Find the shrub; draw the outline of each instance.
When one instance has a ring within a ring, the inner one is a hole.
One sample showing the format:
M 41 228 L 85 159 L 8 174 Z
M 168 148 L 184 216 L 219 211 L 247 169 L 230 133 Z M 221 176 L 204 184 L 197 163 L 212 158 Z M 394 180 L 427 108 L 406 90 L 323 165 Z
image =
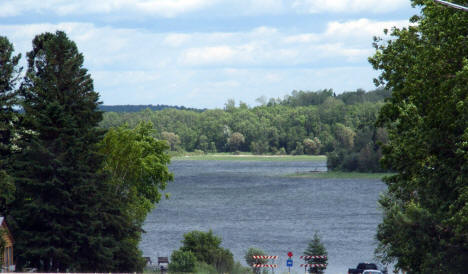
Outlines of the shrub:
M 196 263 L 197 263 L 197 259 L 194 254 L 190 251 L 175 250 L 171 255 L 171 260 L 169 266 L 169 270 L 172 272 L 194 272 Z
M 253 256 L 256 255 L 266 255 L 266 254 L 263 250 L 256 248 L 252 247 L 248 249 L 244 257 L 247 264 L 248 265 L 252 268 L 252 272 L 258 274 L 256 273 L 261 273 L 261 269 L 259 268 L 254 268 L 253 265 L 256 264 L 266 264 L 268 260 L 266 259 L 254 259 Z

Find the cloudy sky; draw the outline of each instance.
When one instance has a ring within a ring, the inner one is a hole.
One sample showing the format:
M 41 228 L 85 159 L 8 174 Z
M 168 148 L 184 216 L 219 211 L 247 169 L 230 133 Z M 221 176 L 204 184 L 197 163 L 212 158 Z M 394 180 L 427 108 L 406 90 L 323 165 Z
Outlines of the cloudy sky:
M 231 98 L 253 106 L 257 97 L 282 97 L 294 90 L 314 90 L 331 88 L 337 93 L 361 88 L 369 90 L 374 88 L 372 80 L 377 74 L 366 60 L 373 53 L 372 36 L 381 35 L 384 28 L 407 26 L 409 17 L 416 13 L 408 0 L 77 0 L 0 0 L 0 34 L 8 37 L 17 51 L 23 54 L 30 50 L 33 37 L 37 34 L 48 31 L 63 30 L 74 40 L 85 57 L 85 67 L 89 69 L 104 104 L 165 104 L 204 108 L 221 108 L 227 100 Z

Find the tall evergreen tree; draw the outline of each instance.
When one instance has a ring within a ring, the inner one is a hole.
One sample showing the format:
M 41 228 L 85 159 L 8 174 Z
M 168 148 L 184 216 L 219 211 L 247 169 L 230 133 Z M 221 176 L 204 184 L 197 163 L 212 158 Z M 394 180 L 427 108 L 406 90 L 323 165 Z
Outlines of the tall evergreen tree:
M 28 54 L 28 69 L 20 91 L 24 111 L 21 136 L 19 143 L 20 151 L 15 158 L 15 176 L 17 191 L 16 201 L 11 209 L 16 243 L 17 266 L 20 270 L 25 266 L 34 267 L 41 271 L 111 271 L 115 265 L 113 258 L 117 249 L 117 239 L 114 235 L 121 231 L 119 221 L 118 203 L 115 210 L 108 202 L 118 201 L 110 195 L 105 183 L 107 175 L 100 173 L 103 157 L 97 152 L 97 143 L 102 139 L 103 133 L 96 127 L 103 117 L 98 110 L 98 94 L 94 90 L 92 79 L 83 65 L 83 55 L 79 53 L 75 43 L 68 39 L 64 32 L 58 31 L 54 33 L 46 33 L 36 36 L 33 41 L 33 49 Z
M 393 90 L 392 97 L 382 109 L 379 118 L 380 125 L 388 128 L 390 142 L 384 148 L 383 164 L 387 167 L 394 170 L 398 173 L 384 180 L 388 186 L 388 192 L 380 201 L 384 211 L 383 221 L 378 228 L 377 238 L 380 242 L 380 256 L 386 261 L 396 261 L 396 266 L 412 273 L 466 273 L 466 263 L 468 259 L 468 61 L 468 13 L 437 4 L 433 1 L 413 0 L 412 4 L 420 8 L 421 13 L 412 17 L 412 26 L 400 29 L 396 28 L 391 31 L 392 39 L 386 42 L 376 39 L 376 53 L 370 60 L 374 67 L 382 71 L 377 83 Z
M 9 160 L 12 154 L 12 140 L 14 133 L 14 125 L 17 119 L 17 117 L 13 107 L 16 103 L 17 90 L 16 87 L 17 81 L 20 75 L 21 69 L 18 65 L 21 55 L 13 55 L 14 50 L 13 46 L 6 37 L 0 36 L 0 190 L 0 215 L 6 215 L 6 204 L 13 198 L 14 190 L 14 186 L 12 178 L 8 174 Z

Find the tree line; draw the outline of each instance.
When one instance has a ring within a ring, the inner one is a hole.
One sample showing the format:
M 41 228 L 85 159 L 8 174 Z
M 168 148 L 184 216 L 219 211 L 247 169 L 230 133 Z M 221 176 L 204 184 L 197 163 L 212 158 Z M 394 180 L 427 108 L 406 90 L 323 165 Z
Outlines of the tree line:
M 166 142 L 155 139 L 152 123 L 140 123 L 131 129 L 123 127 L 105 130 L 98 126 L 102 119 L 98 92 L 94 91 L 93 80 L 83 65 L 84 57 L 64 32 L 58 31 L 54 33 L 44 33 L 36 36 L 32 42 L 32 50 L 27 53 L 27 68 L 23 77 L 20 64 L 21 54 L 15 55 L 13 46 L 5 36 L 0 38 L 0 215 L 5 216 L 15 240 L 16 268 L 18 272 L 33 269 L 42 272 L 128 272 L 142 271 L 145 263 L 138 245 L 141 238 L 143 220 L 161 198 L 160 192 L 174 176 L 168 171 L 169 158 Z
M 374 127 L 379 111 L 385 99 L 392 95 L 388 89 L 379 89 L 367 92 L 360 90 L 337 95 L 328 89 L 316 91 L 295 91 L 281 99 L 273 99 L 258 98 L 260 106 L 250 107 L 241 101 L 237 106 L 234 100 L 227 100 L 224 109 L 212 109 L 199 112 L 186 110 L 168 109 L 157 111 L 146 109 L 140 112 L 126 113 L 106 112 L 100 125 L 104 128 L 126 125 L 131 128 L 143 121 L 151 121 L 155 126 L 157 133 L 156 137 L 167 141 L 172 151 L 187 152 L 199 151 L 204 153 L 215 152 L 250 152 L 257 154 L 327 155 L 329 168 L 338 170 L 357 171 L 383 171 L 378 162 L 381 157 L 380 143 L 387 143 L 386 129 Z
M 146 109 L 155 110 L 161 110 L 171 108 L 169 109 L 189 110 L 196 111 L 200 112 L 205 110 L 206 109 L 187 108 L 189 107 L 181 106 L 173 106 L 161 104 L 153 105 L 149 104 L 151 105 L 101 105 L 100 104 L 99 109 L 106 112 L 138 112 Z

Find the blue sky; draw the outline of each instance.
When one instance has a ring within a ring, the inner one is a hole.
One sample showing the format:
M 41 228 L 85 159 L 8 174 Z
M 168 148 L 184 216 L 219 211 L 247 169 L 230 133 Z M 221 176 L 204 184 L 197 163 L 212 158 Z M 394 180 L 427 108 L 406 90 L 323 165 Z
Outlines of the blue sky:
M 294 90 L 314 90 L 331 88 L 337 93 L 361 88 L 369 90 L 374 88 L 372 79 L 378 75 L 366 60 L 373 53 L 372 36 L 382 36 L 384 28 L 407 26 L 411 15 L 416 13 L 407 0 L 98 0 L 69 1 L 65 0 L 0 0 L 0 35 L 7 36 L 14 45 L 17 52 L 24 54 L 30 50 L 33 37 L 37 34 L 48 31 L 63 30 L 74 40 L 85 57 L 85 64 L 94 79 L 95 89 L 100 93 L 103 104 L 164 104 L 203 108 L 221 108 L 228 99 L 245 102 L 254 107 L 255 99 L 262 96 L 280 98 Z

